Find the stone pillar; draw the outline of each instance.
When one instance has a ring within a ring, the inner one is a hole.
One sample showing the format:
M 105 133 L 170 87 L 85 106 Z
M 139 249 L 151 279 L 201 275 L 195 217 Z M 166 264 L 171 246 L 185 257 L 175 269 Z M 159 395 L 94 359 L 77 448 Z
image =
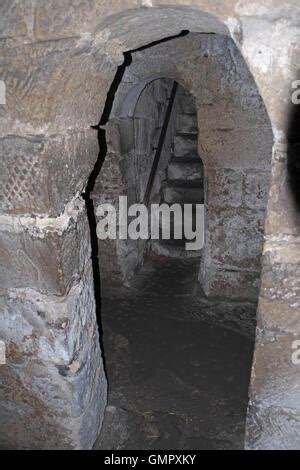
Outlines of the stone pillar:
M 260 94 L 238 50 L 229 40 L 208 38 L 206 47 L 203 51 L 206 70 L 201 91 L 197 99 L 199 133 L 198 138 L 198 152 L 204 163 L 206 216 L 205 241 L 200 270 L 200 283 L 206 295 L 256 301 L 259 293 L 265 214 L 269 184 L 273 137 L 270 122 Z
M 0 368 L 1 385 L 0 390 L 0 417 L 1 424 L 0 447 L 23 449 L 89 448 L 93 445 L 100 427 L 106 399 L 106 384 L 99 344 L 95 310 L 88 227 L 83 201 L 79 198 L 72 201 L 64 213 L 58 218 L 49 218 L 8 215 L 0 216 L 1 228 L 1 312 L 0 337 L 6 347 L 6 361 Z
M 299 448 L 300 434 L 300 408 L 299 363 L 293 361 L 300 336 L 299 316 L 300 308 L 300 291 L 299 287 L 300 269 L 300 248 L 299 231 L 300 223 L 299 214 L 289 182 L 287 153 L 286 144 L 274 144 L 272 164 L 272 180 L 269 197 L 266 226 L 266 239 L 264 247 L 262 277 L 258 313 L 256 340 L 251 382 L 247 424 L 246 445 L 247 449 L 277 449 L 290 450 Z
M 0 447 L 22 449 L 71 449 L 91 448 L 99 432 L 106 402 L 106 381 L 100 349 L 95 309 L 89 228 L 84 201 L 77 191 L 86 179 L 97 154 L 98 145 L 94 130 L 81 130 L 47 136 L 42 135 L 15 137 L 10 136 L 0 139 L 1 158 L 1 171 L 0 258 L 1 262 L 0 279 L 0 299 L 1 307 L 0 340 L 5 353 L 1 359 L 0 372 Z

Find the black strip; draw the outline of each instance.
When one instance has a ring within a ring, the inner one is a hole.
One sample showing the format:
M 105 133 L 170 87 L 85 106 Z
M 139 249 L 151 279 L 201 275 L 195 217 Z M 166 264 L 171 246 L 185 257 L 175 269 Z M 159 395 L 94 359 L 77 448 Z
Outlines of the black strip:
M 157 169 L 159 162 L 167 131 L 176 94 L 178 84 L 174 81 L 166 112 L 157 147 L 152 166 L 147 185 L 144 197 L 143 202 L 146 206 L 148 205 L 150 196 Z

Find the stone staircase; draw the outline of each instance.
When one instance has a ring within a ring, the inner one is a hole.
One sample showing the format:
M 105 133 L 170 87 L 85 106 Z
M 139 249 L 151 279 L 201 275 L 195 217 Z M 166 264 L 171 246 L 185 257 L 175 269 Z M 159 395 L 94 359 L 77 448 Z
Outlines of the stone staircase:
M 161 203 L 166 203 L 170 205 L 177 203 L 181 205 L 189 203 L 193 205 L 192 218 L 192 225 L 195 230 L 195 204 L 200 204 L 204 202 L 203 172 L 203 164 L 197 152 L 197 120 L 196 109 L 193 97 L 185 92 L 180 86 L 178 90 L 177 116 L 170 161 L 166 171 L 166 178 L 163 184 L 161 192 Z M 185 244 L 187 240 L 183 238 L 179 240 L 174 238 L 173 224 L 171 227 L 171 239 L 154 242 L 154 251 L 161 254 L 173 257 L 194 257 L 200 255 L 200 251 L 186 251 Z

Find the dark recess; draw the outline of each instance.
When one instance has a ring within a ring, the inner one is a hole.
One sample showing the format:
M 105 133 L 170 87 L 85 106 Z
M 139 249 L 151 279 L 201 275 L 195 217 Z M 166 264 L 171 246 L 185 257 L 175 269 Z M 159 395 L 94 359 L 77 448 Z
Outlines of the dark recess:
M 90 126 L 98 132 L 99 153 L 97 160 L 91 173 L 84 193 L 81 194 L 86 204 L 86 208 L 90 231 L 91 249 L 91 256 L 93 273 L 96 313 L 99 335 L 99 340 L 102 353 L 105 372 L 107 377 L 106 364 L 103 343 L 103 337 L 101 325 L 101 283 L 98 254 L 98 241 L 96 231 L 96 219 L 93 201 L 91 194 L 94 188 L 96 180 L 100 172 L 107 153 L 107 147 L 105 131 L 102 127 L 107 123 L 112 109 L 115 94 L 122 80 L 126 67 L 131 64 L 132 60 L 131 53 L 149 48 L 163 42 L 187 35 L 190 31 L 184 30 L 179 34 L 165 38 L 123 53 L 124 57 L 124 62 L 118 68 L 116 74 L 108 92 L 103 112 L 98 125 Z

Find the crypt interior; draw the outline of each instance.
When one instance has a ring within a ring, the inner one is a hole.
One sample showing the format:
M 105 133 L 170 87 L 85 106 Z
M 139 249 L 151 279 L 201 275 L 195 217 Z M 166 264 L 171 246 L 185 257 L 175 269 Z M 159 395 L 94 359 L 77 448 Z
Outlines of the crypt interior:
M 28 1 L 29 9 L 17 0 L 0 5 L 7 22 L 0 21 L 0 41 L 5 99 L 0 105 L 1 189 L 0 230 L 1 234 L 0 339 L 3 355 L 0 367 L 0 449 L 54 449 L 149 450 L 296 449 L 300 447 L 299 366 L 291 361 L 294 341 L 300 338 L 299 177 L 299 105 L 293 113 L 288 95 L 299 61 L 299 36 L 300 8 L 294 9 L 293 1 L 270 0 L 263 9 L 254 1 L 202 1 L 145 2 L 139 1 L 83 2 Z M 156 203 L 170 210 L 169 236 L 163 237 L 165 226 L 160 219 L 159 236 L 140 239 L 99 237 L 96 230 L 104 219 L 98 208 L 102 205 L 118 207 L 120 196 L 126 196 L 128 206 L 142 204 L 149 209 Z M 187 250 L 188 238 L 183 225 L 187 222 L 197 237 L 197 205 L 203 205 L 203 247 Z M 179 210 L 190 209 L 179 225 L 171 214 L 175 204 Z

